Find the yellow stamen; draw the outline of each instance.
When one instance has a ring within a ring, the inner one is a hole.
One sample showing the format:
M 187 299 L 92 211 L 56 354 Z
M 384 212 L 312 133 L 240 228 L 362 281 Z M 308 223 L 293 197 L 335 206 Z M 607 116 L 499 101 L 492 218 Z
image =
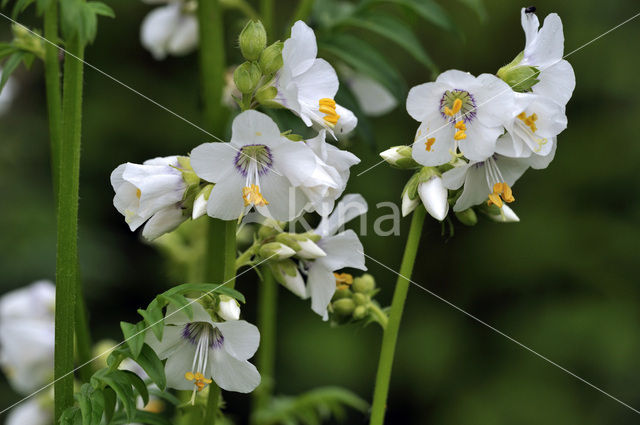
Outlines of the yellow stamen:
M 323 98 L 319 100 L 320 107 L 321 106 L 328 106 L 335 109 L 336 103 L 333 99 L 329 98 Z
M 535 123 L 538 119 L 538 117 L 536 113 L 534 113 L 527 117 L 525 112 L 521 112 L 521 113 L 517 115 L 517 118 L 524 122 L 524 124 L 528 126 L 533 133 L 537 132 L 537 127 Z
M 206 386 L 207 385 L 212 383 L 213 381 L 210 379 L 205 378 L 203 374 L 199 372 L 195 373 L 191 372 L 186 372 L 185 374 L 185 378 L 189 381 L 195 381 L 194 384 L 198 392 L 205 388 Z
M 140 189 L 136 189 L 136 196 L 139 200 L 141 197 L 141 191 Z
M 459 130 L 466 130 L 466 126 L 463 120 L 461 120 L 456 123 L 454 127 Z
M 466 134 L 464 130 L 460 130 L 455 133 L 454 138 L 457 141 L 462 140 L 467 138 Z
M 425 147 L 426 151 L 431 151 L 431 149 L 436 140 L 435 138 L 429 138 L 425 143 Z
M 451 109 L 450 107 L 445 106 L 444 111 L 445 115 L 449 116 L 453 116 L 457 114 L 461 109 L 462 107 L 462 103 L 461 99 L 456 99 L 453 104 Z
M 340 116 L 336 114 L 334 115 L 328 115 L 324 117 L 324 120 L 329 123 L 333 125 L 335 125 L 338 121 L 340 117 Z
M 336 103 L 333 99 L 327 98 L 323 98 L 319 100 L 319 112 L 320 112 L 326 115 L 323 118 L 326 123 L 331 127 L 336 125 L 340 117 L 336 112 Z
M 347 289 L 353 282 L 353 276 L 347 273 L 334 273 L 334 276 L 336 280 L 336 288 L 339 289 Z
M 250 205 L 263 206 L 270 204 L 263 196 L 260 192 L 258 185 L 252 184 L 250 187 L 244 187 L 242 190 L 244 202 L 245 207 Z
M 185 379 L 189 381 L 193 381 L 195 379 L 195 375 L 191 372 L 186 372 L 185 375 Z
M 503 202 L 510 203 L 515 201 L 515 198 L 513 196 L 512 190 L 508 184 L 504 182 L 494 183 L 493 189 L 493 193 L 489 194 L 487 204 L 490 205 L 494 204 L 500 208 L 504 206 Z
M 331 115 L 335 115 L 336 113 L 336 112 L 335 108 L 330 107 L 321 105 L 319 109 L 319 111 L 325 114 Z

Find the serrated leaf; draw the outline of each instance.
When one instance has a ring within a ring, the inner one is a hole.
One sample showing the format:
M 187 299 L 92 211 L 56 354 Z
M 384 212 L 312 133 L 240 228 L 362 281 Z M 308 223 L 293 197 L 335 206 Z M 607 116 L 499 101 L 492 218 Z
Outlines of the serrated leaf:
M 149 393 L 146 385 L 142 378 L 135 373 L 131 371 L 127 370 L 122 370 L 118 372 L 121 372 L 128 379 L 131 384 L 142 398 L 144 405 L 147 405 L 149 402 Z
M 105 4 L 101 2 L 88 2 L 87 5 L 93 10 L 95 14 L 107 17 L 114 18 L 115 18 L 115 13 L 112 8 Z
M 350 17 L 341 21 L 337 26 L 352 26 L 364 29 L 373 32 L 394 42 L 405 49 L 408 52 L 417 60 L 431 70 L 432 72 L 437 73 L 437 68 L 417 38 L 408 26 L 403 22 L 393 16 L 367 12 Z
M 120 323 L 122 332 L 126 342 L 130 349 L 133 359 L 137 358 L 140 353 L 144 344 L 145 332 L 144 333 L 145 327 L 144 322 L 139 322 L 135 324 L 128 323 L 124 321 Z
M 376 80 L 384 86 L 399 100 L 403 101 L 406 94 L 406 85 L 398 70 L 389 63 L 388 60 L 369 44 L 354 36 L 346 34 L 336 34 L 328 39 L 322 40 L 318 43 L 318 47 L 341 60 L 357 70 Z
M 142 349 L 139 355 L 135 360 L 143 369 L 154 383 L 163 391 L 166 387 L 166 379 L 164 365 L 155 352 L 151 347 L 145 344 Z

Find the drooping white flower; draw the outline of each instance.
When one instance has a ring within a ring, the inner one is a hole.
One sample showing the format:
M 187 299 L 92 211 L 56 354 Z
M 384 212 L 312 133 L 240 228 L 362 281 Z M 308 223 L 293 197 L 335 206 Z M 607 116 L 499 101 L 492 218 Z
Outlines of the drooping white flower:
M 521 11 L 521 22 L 525 33 L 526 41 L 522 60 L 517 66 L 535 66 L 541 73 L 536 77 L 539 81 L 532 88 L 532 92 L 553 100 L 563 106 L 569 101 L 576 84 L 574 71 L 569 62 L 563 59 L 564 45 L 564 39 L 562 22 L 558 14 L 552 13 L 545 18 L 543 27 L 539 29 L 539 20 L 534 12 L 528 12 L 524 7 Z
M 184 215 L 180 204 L 187 188 L 177 156 L 172 156 L 145 161 L 142 165 L 130 163 L 121 164 L 111 173 L 111 183 L 115 192 L 113 201 L 116 208 L 123 215 L 131 230 L 134 231 L 147 221 L 142 235 L 148 240 L 152 240 L 167 232 L 171 231 L 188 218 Z
M 428 213 L 437 220 L 442 221 L 447 215 L 449 209 L 448 196 L 448 192 L 444 185 L 441 177 L 437 176 L 433 176 L 427 181 L 419 183 L 417 191 L 420 199 Z
M 315 138 L 310 139 L 305 142 L 315 154 L 316 166 L 314 172 L 305 183 L 301 186 L 302 191 L 307 195 L 311 204 L 311 210 L 315 210 L 319 215 L 324 216 L 330 214 L 333 209 L 336 199 L 340 197 L 346 188 L 350 173 L 350 167 L 360 162 L 360 159 L 353 154 L 345 150 L 342 150 L 326 142 L 326 132 L 323 128 Z
M 311 260 L 300 259 L 301 270 L 307 275 L 306 297 L 311 297 L 311 309 L 322 317 L 324 321 L 328 319 L 327 307 L 335 291 L 340 276 L 334 272 L 346 268 L 354 268 L 366 271 L 364 252 L 363 247 L 356 233 L 351 229 L 337 233 L 343 225 L 354 218 L 366 213 L 368 208 L 366 202 L 360 194 L 348 194 L 340 201 L 331 215 L 322 220 L 314 232 L 322 238 L 316 243 L 327 255 Z
M 225 296 L 221 296 L 218 308 L 217 314 L 226 321 L 239 320 L 240 316 L 240 307 L 237 301 L 233 298 Z
M 140 35 L 142 45 L 151 52 L 155 59 L 162 60 L 169 55 L 182 56 L 194 51 L 199 41 L 197 17 L 195 15 L 195 3 L 179 0 L 162 0 L 160 1 L 145 1 L 152 4 L 164 3 L 168 4 L 156 8 L 147 15 L 142 23 Z
M 475 161 L 482 161 L 494 153 L 497 138 L 504 132 L 503 124 L 514 115 L 513 91 L 505 82 L 493 75 L 485 74 L 475 77 L 471 74 L 455 70 L 443 72 L 434 82 L 427 83 L 413 87 L 410 91 L 407 100 L 407 112 L 421 124 L 415 136 L 412 152 L 413 158 L 419 163 L 426 166 L 436 166 L 449 162 L 458 149 L 468 158 Z
M 535 94 L 515 93 L 515 99 L 516 111 L 519 111 L 517 115 L 505 123 L 506 134 L 500 137 L 496 144 L 496 153 L 511 157 L 529 157 L 533 155 L 543 157 L 548 156 L 554 149 L 555 138 L 567 127 L 567 119 L 564 106 L 560 105 L 549 98 Z
M 191 166 L 200 178 L 215 184 L 209 196 L 206 212 L 212 217 L 227 220 L 234 220 L 244 215 L 253 207 L 264 216 L 283 221 L 287 221 L 298 216 L 309 201 L 299 186 L 308 181 L 316 166 L 315 154 L 303 142 L 293 142 L 282 136 L 277 126 L 269 116 L 250 109 L 238 115 L 233 121 L 231 143 L 205 143 L 195 148 L 191 154 Z
M 545 168 L 553 158 L 555 150 L 546 157 L 510 158 L 496 154 L 484 161 L 472 161 L 455 167 L 442 175 L 443 183 L 446 188 L 454 190 L 458 189 L 464 185 L 462 193 L 453 207 L 453 211 L 462 211 L 485 202 L 490 205 L 495 205 L 502 209 L 505 203 L 509 203 L 515 200 L 511 187 L 529 167 L 538 168 Z
M 408 191 L 404 190 L 402 197 L 402 204 L 401 208 L 402 212 L 402 216 L 405 217 L 415 210 L 415 208 L 419 205 L 420 199 L 418 195 L 413 199 L 410 198 Z
M 255 367 L 248 361 L 255 353 L 259 345 L 260 336 L 257 327 L 242 320 L 236 320 L 221 322 L 214 322 L 209 314 L 201 304 L 195 302 L 191 304 L 194 317 L 190 319 L 184 311 L 168 308 L 165 320 L 165 326 L 162 338 L 160 342 L 153 333 L 148 332 L 144 341 L 151 346 L 161 359 L 166 359 L 165 372 L 167 379 L 167 386 L 179 390 L 193 390 L 193 396 L 213 381 L 223 390 L 245 393 L 253 391 L 260 384 L 260 375 Z
M 296 21 L 291 30 L 291 37 L 285 41 L 282 52 L 283 66 L 276 74 L 274 84 L 278 92 L 274 100 L 295 113 L 308 125 L 327 129 L 333 136 L 346 134 L 353 130 L 357 123 L 357 119 L 353 113 L 335 102 L 334 97 L 339 87 L 338 77 L 333 67 L 326 60 L 317 58 L 317 47 L 316 38 L 313 30 L 302 21 Z
M 29 399 L 19 404 L 10 410 L 7 416 L 5 424 L 8 425 L 50 425 L 54 423 L 54 418 L 53 399 L 51 395 L 47 394 Z
M 0 93 L 0 116 L 7 112 L 16 94 L 17 90 L 17 86 L 13 77 L 9 77 L 5 85 Z M 2 68 L 0 68 L 0 75 L 2 72 Z
M 0 300 L 0 365 L 7 376 L 13 388 L 24 394 L 28 394 L 38 389 L 49 382 L 53 376 L 55 331 L 54 326 L 55 288 L 50 281 L 38 281 L 24 288 L 18 289 L 4 295 Z

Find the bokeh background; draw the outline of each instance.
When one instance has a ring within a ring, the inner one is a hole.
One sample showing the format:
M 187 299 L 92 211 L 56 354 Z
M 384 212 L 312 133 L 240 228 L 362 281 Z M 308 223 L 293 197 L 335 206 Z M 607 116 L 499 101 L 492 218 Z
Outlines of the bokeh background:
M 638 76 L 640 27 L 638 18 L 569 56 L 578 84 L 567 110 L 570 126 L 560 137 L 556 159 L 546 171 L 530 171 L 516 184 L 514 208 L 522 220 L 519 224 L 499 225 L 483 220 L 472 229 L 456 224 L 454 237 L 442 236 L 439 223 L 427 221 L 413 280 L 635 407 L 640 409 L 640 281 L 637 270 L 640 257 L 640 144 L 636 138 L 640 109 Z M 419 289 L 412 286 L 402 324 L 388 405 L 388 424 L 630 424 L 638 422 L 638 415 Z M 141 162 L 151 157 L 187 153 L 208 136 L 88 68 L 86 72 L 81 179 L 80 242 L 82 273 L 94 338 L 120 338 L 120 320 L 136 321 L 136 310 L 178 279 L 161 254 L 129 230 L 113 206 L 109 174 L 120 162 Z M 0 119 L 0 294 L 38 279 L 54 277 L 55 232 L 42 66 L 36 63 L 31 71 L 18 71 L 19 94 L 9 112 Z M 320 385 L 342 385 L 370 400 L 381 334 L 377 327 L 329 327 L 306 304 L 281 288 L 278 321 L 277 394 L 296 394 Z M 196 55 L 156 62 L 139 44 L 139 24 L 151 7 L 136 0 L 109 1 L 118 19 L 102 19 L 97 40 L 87 52 L 87 61 L 197 124 L 201 120 Z M 464 40 L 414 18 L 413 26 L 440 69 L 459 68 L 476 74 L 495 71 L 514 57 L 525 44 L 520 24 L 520 2 L 487 0 L 484 20 L 462 2 L 442 2 L 462 31 Z M 355 138 L 350 147 L 363 161 L 354 168 L 348 191 L 362 193 L 370 203 L 368 236 L 362 238 L 367 253 L 397 271 L 409 221 L 403 219 L 400 236 L 376 237 L 371 230 L 375 218 L 390 211 L 374 208 L 378 202 L 397 201 L 410 174 L 382 165 L 356 178 L 357 174 L 378 161 L 377 152 L 393 145 L 410 143 L 416 125 L 401 106 L 390 114 L 372 121 L 376 145 Z M 566 54 L 639 12 L 637 0 L 598 2 L 537 0 L 539 17 L 555 11 L 563 18 Z M 367 35 L 397 65 L 410 86 L 430 80 L 430 73 L 394 45 Z M 368 265 L 382 290 L 378 296 L 383 305 L 389 305 L 396 275 L 370 261 Z M 250 321 L 254 320 L 255 276 L 248 272 L 237 284 L 250 301 L 243 313 Z M 277 1 L 277 21 L 282 29 L 295 1 Z M 19 399 L 0 377 L 1 406 Z M 228 13 L 228 35 L 237 34 L 243 23 L 239 14 Z M 229 395 L 230 411 L 242 412 L 249 398 Z M 0 33 L 10 39 L 10 22 L 0 19 Z M 229 62 L 240 62 L 239 51 L 229 52 Z M 364 423 L 364 418 L 355 415 L 348 423 Z

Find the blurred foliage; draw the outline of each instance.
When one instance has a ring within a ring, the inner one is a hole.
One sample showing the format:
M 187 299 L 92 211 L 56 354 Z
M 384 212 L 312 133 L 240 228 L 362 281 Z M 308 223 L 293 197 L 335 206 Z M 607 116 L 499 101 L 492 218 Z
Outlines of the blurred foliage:
M 640 22 L 633 21 L 569 56 L 576 72 L 577 88 L 568 106 L 569 128 L 561 135 L 555 161 L 543 172 L 530 171 L 515 187 L 515 208 L 522 221 L 511 226 L 483 222 L 471 229 L 457 227 L 454 239 L 444 240 L 437 222 L 427 224 L 414 280 L 636 408 L 640 405 L 640 331 L 640 290 L 636 273 L 640 235 L 640 179 L 636 170 L 640 159 L 640 144 L 634 142 L 640 103 L 633 94 L 638 86 L 636 74 L 640 61 L 629 42 L 640 38 Z M 414 287 L 405 309 L 388 408 L 388 423 L 479 424 L 601 423 L 635 424 L 635 413 Z M 183 154 L 208 138 L 190 126 L 93 71 L 87 69 L 81 180 L 80 248 L 84 285 L 96 337 L 119 337 L 119 321 L 136 321 L 136 310 L 176 282 L 159 253 L 131 233 L 113 206 L 109 174 L 120 162 L 140 162 L 152 156 Z M 42 65 L 35 60 L 31 73 L 19 66 L 14 73 L 21 89 L 9 113 L 0 118 L 0 222 L 0 293 L 44 277 L 53 278 L 55 238 Z M 379 328 L 329 327 L 292 294 L 280 291 L 277 393 L 298 394 L 315 385 L 341 385 L 354 390 L 363 398 L 370 400 L 380 338 Z M 156 62 L 139 44 L 139 26 L 149 7 L 138 1 L 109 1 L 118 19 L 101 21 L 99 36 L 87 54 L 87 61 L 199 125 L 200 120 L 196 55 Z M 445 5 L 462 37 L 426 22 L 417 12 L 395 6 L 391 19 L 402 19 L 418 31 L 417 39 L 439 69 L 458 68 L 474 73 L 495 72 L 521 50 L 525 42 L 520 23 L 520 3 L 491 0 L 473 10 L 476 0 L 466 0 Z M 380 238 L 371 232 L 376 217 L 390 213 L 388 208 L 375 209 L 376 203 L 398 200 L 409 175 L 381 164 L 358 178 L 357 174 L 379 161 L 378 151 L 411 141 L 417 124 L 400 108 L 370 123 L 376 149 L 355 138 L 349 147 L 363 160 L 353 171 L 349 192 L 361 192 L 370 203 L 368 235 L 362 240 L 369 255 L 397 269 L 405 235 Z M 567 54 L 637 13 L 636 0 L 610 0 L 605 7 L 572 0 L 564 2 L 537 1 L 539 17 L 557 11 L 564 21 Z M 431 79 L 432 71 L 383 34 L 363 28 L 352 28 L 339 34 L 346 43 L 357 39 L 377 46 L 411 86 Z M 389 304 L 396 275 L 368 261 L 380 289 L 381 305 Z M 237 287 L 250 299 L 255 299 L 255 277 L 249 273 L 241 277 Z M 246 411 L 248 397 L 226 394 L 229 411 Z M 245 23 L 237 12 L 228 12 L 228 35 L 237 34 Z M 7 404 L 19 398 L 2 382 L 0 396 Z M 10 23 L 0 24 L 1 40 L 11 40 Z M 293 11 L 295 1 L 278 0 L 279 11 Z M 253 322 L 255 304 L 248 304 L 243 314 Z M 278 12 L 276 19 L 281 28 L 291 17 Z M 241 62 L 239 51 L 231 51 L 228 62 Z M 35 22 L 28 9 L 22 21 Z

